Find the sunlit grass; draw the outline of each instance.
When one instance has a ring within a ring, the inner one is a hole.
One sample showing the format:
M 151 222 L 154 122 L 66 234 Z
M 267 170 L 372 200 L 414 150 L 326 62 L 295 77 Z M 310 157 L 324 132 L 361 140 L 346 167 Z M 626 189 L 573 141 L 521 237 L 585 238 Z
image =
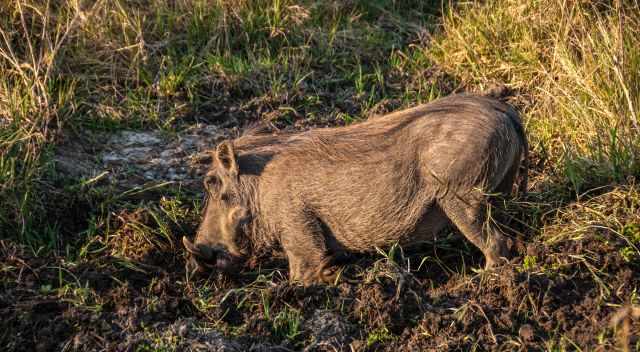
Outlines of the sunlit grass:
M 446 13 L 443 32 L 431 47 L 424 48 L 436 63 L 472 85 L 485 86 L 495 81 L 504 82 L 518 90 L 521 96 L 516 97 L 524 111 L 531 144 L 570 185 L 577 194 L 590 188 L 613 182 L 620 182 L 639 173 L 640 137 L 638 121 L 640 98 L 640 20 L 637 4 L 618 2 L 606 3 L 544 1 L 536 2 L 490 1 L 483 6 L 463 5 Z

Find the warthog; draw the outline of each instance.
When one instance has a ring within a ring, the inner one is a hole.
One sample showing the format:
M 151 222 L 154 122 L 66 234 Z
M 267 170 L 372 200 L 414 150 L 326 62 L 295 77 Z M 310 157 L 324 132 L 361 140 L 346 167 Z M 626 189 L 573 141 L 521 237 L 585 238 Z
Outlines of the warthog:
M 450 221 L 485 255 L 487 268 L 509 256 L 508 239 L 487 218 L 487 209 L 492 193 L 510 194 L 521 167 L 525 171 L 521 178 L 526 189 L 526 168 L 527 142 L 517 111 L 492 97 L 472 95 L 455 95 L 413 108 L 397 112 L 345 127 L 326 128 L 294 133 L 248 135 L 220 143 L 213 154 L 213 161 L 204 181 L 207 192 L 204 216 L 193 243 L 184 236 L 183 242 L 188 252 L 188 271 L 213 269 L 225 272 L 235 271 L 251 253 L 273 243 L 279 243 L 288 258 L 291 279 L 307 284 L 332 280 L 335 273 L 332 258 L 349 252 L 364 252 L 398 243 L 406 245 L 433 238 Z

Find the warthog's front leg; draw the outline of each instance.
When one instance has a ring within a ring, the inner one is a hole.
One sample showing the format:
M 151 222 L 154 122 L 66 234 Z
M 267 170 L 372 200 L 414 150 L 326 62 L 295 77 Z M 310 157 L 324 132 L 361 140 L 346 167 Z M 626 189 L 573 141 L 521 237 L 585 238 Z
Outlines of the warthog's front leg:
M 332 280 L 335 276 L 330 266 L 332 258 L 328 255 L 326 245 L 321 226 L 317 220 L 306 212 L 302 212 L 289 218 L 285 226 L 281 235 L 281 243 L 289 261 L 290 279 L 301 283 L 306 286 L 316 283 L 332 283 Z

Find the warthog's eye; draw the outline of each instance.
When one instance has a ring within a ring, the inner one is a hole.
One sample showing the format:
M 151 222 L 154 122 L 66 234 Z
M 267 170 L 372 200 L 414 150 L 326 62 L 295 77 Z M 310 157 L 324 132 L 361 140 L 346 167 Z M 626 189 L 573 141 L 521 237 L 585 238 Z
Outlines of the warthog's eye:
M 207 174 L 204 179 L 204 185 L 207 190 L 211 192 L 216 190 L 220 188 L 221 185 L 221 181 L 219 177 L 215 175 L 211 174 Z
M 222 192 L 220 195 L 220 200 L 224 202 L 230 202 L 232 199 L 232 195 L 230 193 L 226 192 Z
M 215 255 L 210 258 L 205 258 L 192 255 L 191 257 L 200 267 L 210 269 L 215 268 L 216 261 L 216 257 Z

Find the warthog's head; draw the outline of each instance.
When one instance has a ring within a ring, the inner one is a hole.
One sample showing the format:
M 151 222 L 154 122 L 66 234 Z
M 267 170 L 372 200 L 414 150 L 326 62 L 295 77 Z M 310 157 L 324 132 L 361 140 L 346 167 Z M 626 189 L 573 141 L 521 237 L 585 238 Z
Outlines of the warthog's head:
M 242 225 L 248 217 L 247 207 L 242 203 L 241 190 L 239 186 L 239 172 L 234 150 L 230 142 L 226 141 L 219 144 L 214 153 L 212 166 L 205 176 L 204 183 L 206 194 L 206 200 L 203 218 L 196 234 L 194 242 L 183 236 L 183 243 L 188 253 L 187 272 L 203 272 L 209 270 L 216 270 L 229 273 L 236 269 L 246 256 L 246 243 L 243 243 Z

